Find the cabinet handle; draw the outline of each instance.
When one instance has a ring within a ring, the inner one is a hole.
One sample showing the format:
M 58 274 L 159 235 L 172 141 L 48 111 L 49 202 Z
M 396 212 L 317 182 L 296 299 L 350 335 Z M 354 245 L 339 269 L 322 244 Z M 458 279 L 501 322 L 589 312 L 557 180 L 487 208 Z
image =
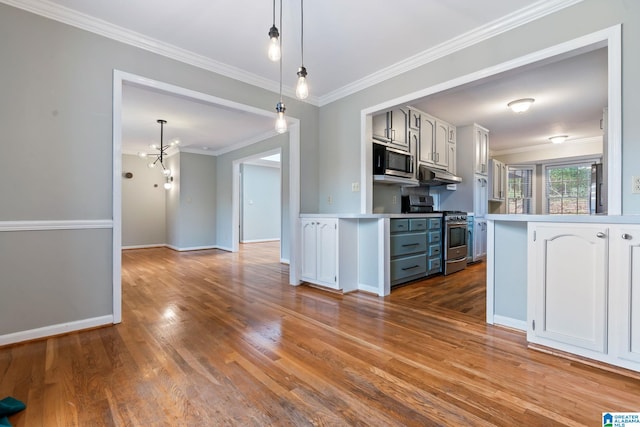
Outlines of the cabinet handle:
M 420 244 L 418 243 L 412 243 L 410 244 L 403 244 L 402 247 L 406 247 L 417 246 Z
M 602 232 L 599 232 L 595 235 L 599 238 L 606 238 L 606 234 Z
M 414 266 L 402 268 L 403 272 L 404 271 L 412 269 L 418 268 L 421 266 L 417 265 L 414 265 Z
M 622 239 L 628 240 L 632 240 L 633 238 L 630 234 L 624 233 L 621 235 Z

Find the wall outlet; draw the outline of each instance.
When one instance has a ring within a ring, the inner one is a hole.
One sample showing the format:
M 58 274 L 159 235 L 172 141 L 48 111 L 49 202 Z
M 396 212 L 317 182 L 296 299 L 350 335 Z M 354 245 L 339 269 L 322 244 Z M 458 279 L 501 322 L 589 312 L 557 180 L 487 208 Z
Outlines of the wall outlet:
M 353 182 L 351 188 L 352 192 L 359 192 L 360 190 L 360 186 L 359 182 Z
M 395 205 L 397 204 L 397 197 L 395 194 L 392 198 L 392 204 Z
M 333 200 L 331 195 L 330 194 L 327 198 L 327 202 L 330 206 L 333 202 Z
M 640 176 L 632 176 L 632 193 L 635 194 L 640 194 Z

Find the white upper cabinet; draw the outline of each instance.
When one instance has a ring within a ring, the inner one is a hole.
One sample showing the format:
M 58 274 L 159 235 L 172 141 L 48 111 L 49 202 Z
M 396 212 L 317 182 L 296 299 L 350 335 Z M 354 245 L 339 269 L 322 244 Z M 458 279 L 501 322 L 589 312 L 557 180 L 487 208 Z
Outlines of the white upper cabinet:
M 418 150 L 418 162 L 423 164 L 434 165 L 434 152 L 436 128 L 436 119 L 423 113 L 422 118 L 420 132 L 420 142 Z
M 476 174 L 474 178 L 473 212 L 474 212 L 476 218 L 481 218 L 486 216 L 488 208 L 488 183 L 487 179 L 484 175 Z
M 474 136 L 474 155 L 475 173 L 487 175 L 488 173 L 488 155 L 489 131 L 475 123 L 473 126 Z
M 490 189 L 489 200 L 503 202 L 506 196 L 506 183 L 507 173 L 505 164 L 495 159 L 491 159 L 490 164 L 489 187 Z
M 453 163 L 455 170 L 455 157 L 451 159 L 450 155 L 455 153 L 455 148 L 451 149 L 451 144 L 455 144 L 455 127 L 446 122 L 431 116 L 425 113 L 421 113 L 420 142 L 418 146 L 418 162 L 441 169 L 451 171 L 450 165 Z
M 372 117 L 372 133 L 373 139 L 390 144 L 396 148 L 409 151 L 408 134 L 408 129 L 407 125 L 409 116 L 408 109 L 402 109 L 398 108 L 387 112 L 377 114 Z

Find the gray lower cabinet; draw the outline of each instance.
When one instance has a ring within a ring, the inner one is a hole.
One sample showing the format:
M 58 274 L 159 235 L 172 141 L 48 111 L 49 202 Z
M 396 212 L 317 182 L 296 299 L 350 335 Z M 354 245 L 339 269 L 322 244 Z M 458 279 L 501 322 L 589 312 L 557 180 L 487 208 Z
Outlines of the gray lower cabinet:
M 428 228 L 427 239 L 428 248 L 427 257 L 427 275 L 437 274 L 442 272 L 442 218 L 429 218 L 427 221 L 427 230 Z
M 403 219 L 390 219 L 390 286 L 396 285 L 437 273 L 441 272 L 441 218 L 403 218 Z

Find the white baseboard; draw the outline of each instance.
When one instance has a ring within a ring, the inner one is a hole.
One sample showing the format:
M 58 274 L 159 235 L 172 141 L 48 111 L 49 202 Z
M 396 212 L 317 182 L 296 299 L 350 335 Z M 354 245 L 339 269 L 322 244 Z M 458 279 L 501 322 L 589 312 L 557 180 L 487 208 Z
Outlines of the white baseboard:
M 495 324 L 504 326 L 524 331 L 527 331 L 527 322 L 522 320 L 505 317 L 504 316 L 494 315 L 493 320 Z
M 104 316 L 81 320 L 49 326 L 23 331 L 2 335 L 0 335 L 0 346 L 38 339 L 91 328 L 113 324 L 113 314 Z
M 379 295 L 379 288 L 375 286 L 367 285 L 359 283 L 357 289 L 363 291 L 375 294 L 375 295 Z
M 271 239 L 259 239 L 247 240 L 243 240 L 239 243 L 258 243 L 269 242 L 280 241 L 280 238 L 273 238 Z
M 148 245 L 140 245 L 122 246 L 123 251 L 124 250 L 133 249 L 143 249 L 150 248 L 165 247 L 168 245 L 164 244 L 150 244 Z
M 186 251 L 208 250 L 209 249 L 224 249 L 217 246 L 218 245 L 209 246 L 205 246 L 183 247 L 179 247 L 172 245 L 167 244 L 165 246 L 173 250 L 181 252 Z

